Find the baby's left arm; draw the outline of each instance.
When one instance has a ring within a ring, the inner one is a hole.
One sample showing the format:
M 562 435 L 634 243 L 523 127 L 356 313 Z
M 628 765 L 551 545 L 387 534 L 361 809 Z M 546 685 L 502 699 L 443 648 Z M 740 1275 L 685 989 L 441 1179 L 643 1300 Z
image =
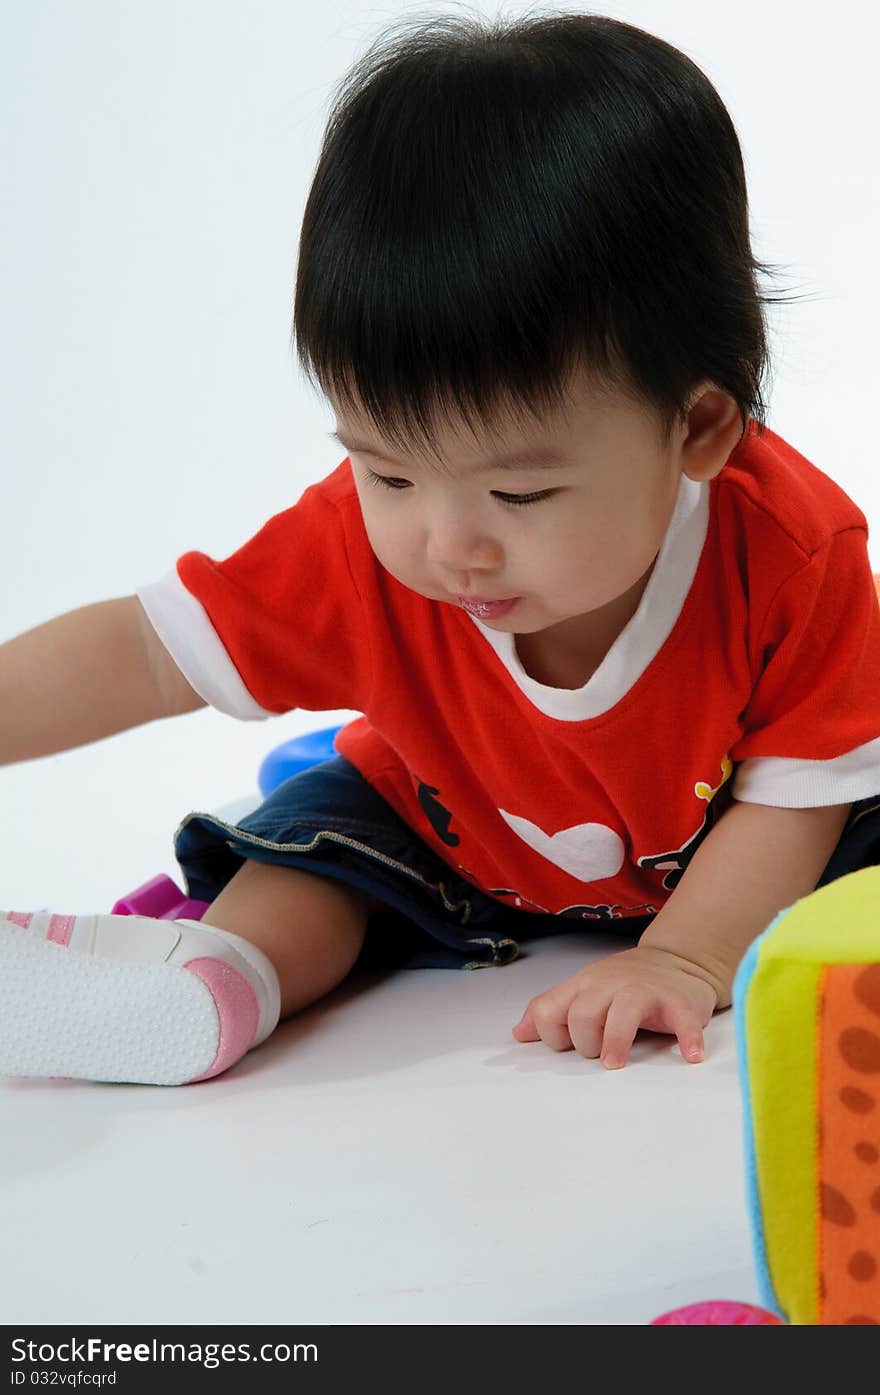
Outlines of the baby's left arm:
M 685 1060 L 703 1059 L 703 1030 L 716 1008 L 729 1007 L 736 968 L 750 943 L 784 909 L 814 889 L 841 835 L 851 804 L 794 810 L 734 800 L 701 844 L 675 889 L 635 947 L 599 960 L 532 1000 L 512 1033 L 520 1041 L 542 1040 L 556 1050 L 575 1049 L 611 1068 L 625 1065 L 638 1027 L 676 1035 Z

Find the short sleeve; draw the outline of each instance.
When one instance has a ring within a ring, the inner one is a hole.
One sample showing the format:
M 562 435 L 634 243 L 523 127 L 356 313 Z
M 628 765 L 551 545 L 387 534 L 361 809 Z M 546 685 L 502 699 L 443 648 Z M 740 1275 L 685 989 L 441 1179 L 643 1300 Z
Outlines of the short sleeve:
M 730 759 L 739 767 L 732 789 L 735 798 L 787 807 L 807 807 L 849 802 L 880 792 L 880 605 L 867 551 L 867 529 L 856 526 L 837 532 L 778 587 L 757 634 L 753 658 L 754 684 L 748 705 L 740 718 L 742 735 L 730 751 Z
M 225 560 L 216 560 L 202 552 L 188 552 L 178 559 L 174 573 L 137 592 L 160 638 L 192 685 L 213 707 L 244 719 L 258 719 L 300 708 L 317 711 L 362 710 L 371 686 L 370 648 L 361 619 L 363 608 L 351 563 L 342 513 L 317 485 L 309 487 L 295 506 L 271 518 L 254 536 Z

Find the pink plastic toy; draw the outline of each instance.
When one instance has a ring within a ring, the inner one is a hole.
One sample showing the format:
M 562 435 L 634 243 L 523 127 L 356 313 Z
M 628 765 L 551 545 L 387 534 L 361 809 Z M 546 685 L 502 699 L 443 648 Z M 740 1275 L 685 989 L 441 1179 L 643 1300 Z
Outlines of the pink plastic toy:
M 760 1307 L 735 1301 L 715 1300 L 696 1303 L 671 1310 L 653 1319 L 651 1325 L 786 1325 L 780 1317 Z
M 120 899 L 114 904 L 110 913 L 118 915 L 141 915 L 159 919 L 173 920 L 181 918 L 200 920 L 211 903 L 188 898 L 168 875 L 161 874 L 154 877 Z

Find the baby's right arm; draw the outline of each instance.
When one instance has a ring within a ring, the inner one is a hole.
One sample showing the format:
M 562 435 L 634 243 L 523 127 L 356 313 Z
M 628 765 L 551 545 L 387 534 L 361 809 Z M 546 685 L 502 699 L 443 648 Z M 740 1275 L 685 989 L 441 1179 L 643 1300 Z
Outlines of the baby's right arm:
M 0 645 L 0 765 L 15 763 L 77 747 L 160 718 L 187 713 L 207 705 L 184 678 L 151 625 L 138 598 L 133 595 L 94 604 L 63 614 Z

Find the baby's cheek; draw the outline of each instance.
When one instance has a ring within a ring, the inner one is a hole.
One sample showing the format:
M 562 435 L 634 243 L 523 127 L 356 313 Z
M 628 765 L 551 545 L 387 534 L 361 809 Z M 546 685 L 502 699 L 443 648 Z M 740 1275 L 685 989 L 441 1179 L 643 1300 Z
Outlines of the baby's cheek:
M 375 516 L 369 508 L 365 508 L 363 512 L 365 530 L 371 547 L 378 560 L 393 574 L 396 567 L 399 568 L 403 543 L 398 537 L 395 529 Z

